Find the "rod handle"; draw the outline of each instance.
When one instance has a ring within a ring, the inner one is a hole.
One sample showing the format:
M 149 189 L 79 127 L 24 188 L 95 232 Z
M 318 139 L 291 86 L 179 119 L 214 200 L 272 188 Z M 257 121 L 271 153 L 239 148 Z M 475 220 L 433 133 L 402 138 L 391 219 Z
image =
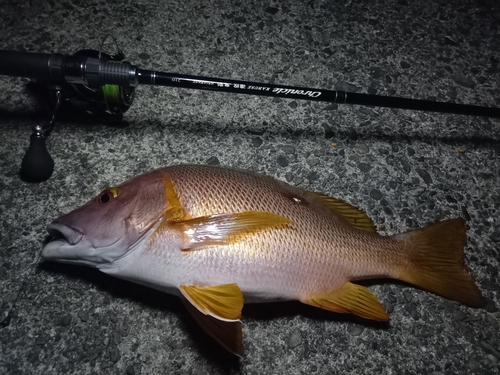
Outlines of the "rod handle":
M 0 50 L 0 75 L 6 75 L 20 77 L 24 77 L 36 79 L 50 80 L 52 82 L 59 82 L 63 81 L 62 68 L 63 55 L 59 54 L 54 54 L 34 53 L 15 51 Z

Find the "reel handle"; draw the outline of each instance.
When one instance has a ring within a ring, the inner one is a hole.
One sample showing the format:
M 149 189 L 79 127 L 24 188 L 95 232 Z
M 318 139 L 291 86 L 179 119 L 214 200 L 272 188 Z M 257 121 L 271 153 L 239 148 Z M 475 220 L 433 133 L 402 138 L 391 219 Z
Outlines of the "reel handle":
M 51 119 L 46 126 L 36 125 L 30 137 L 30 145 L 21 163 L 20 173 L 20 177 L 27 182 L 39 182 L 44 181 L 51 177 L 54 170 L 54 161 L 48 151 L 46 145 L 46 138 L 50 133 L 54 127 L 57 115 L 63 102 L 63 95 L 61 89 L 55 89 L 55 104 Z
M 22 179 L 28 182 L 38 182 L 46 180 L 51 176 L 54 170 L 54 162 L 46 147 L 46 138 L 43 133 L 41 126 L 37 126 L 30 138 L 30 143 L 29 148 L 22 160 L 20 172 L 20 175 Z

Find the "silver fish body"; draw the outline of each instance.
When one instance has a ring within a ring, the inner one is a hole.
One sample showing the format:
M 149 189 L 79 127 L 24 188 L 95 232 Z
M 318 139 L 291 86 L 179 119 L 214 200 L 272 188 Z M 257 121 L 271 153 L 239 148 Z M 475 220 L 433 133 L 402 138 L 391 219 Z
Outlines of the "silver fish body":
M 132 179 L 117 187 L 107 189 L 84 206 L 57 219 L 47 229 L 63 238 L 48 244 L 41 253 L 45 259 L 95 266 L 105 273 L 181 296 L 195 312 L 225 322 L 235 322 L 239 319 L 243 302 L 260 302 L 280 300 L 297 300 L 332 311 L 353 313 L 370 319 L 387 320 L 387 315 L 375 297 L 367 289 L 351 282 L 361 279 L 374 278 L 394 278 L 412 283 L 430 291 L 472 306 L 483 304 L 481 294 L 462 264 L 462 254 L 466 237 L 463 219 L 448 220 L 419 230 L 389 237 L 377 234 L 371 220 L 361 211 L 342 201 L 295 187 L 269 177 L 245 171 L 220 167 L 183 165 L 159 169 Z M 217 327 L 208 333 L 215 337 L 221 328 Z

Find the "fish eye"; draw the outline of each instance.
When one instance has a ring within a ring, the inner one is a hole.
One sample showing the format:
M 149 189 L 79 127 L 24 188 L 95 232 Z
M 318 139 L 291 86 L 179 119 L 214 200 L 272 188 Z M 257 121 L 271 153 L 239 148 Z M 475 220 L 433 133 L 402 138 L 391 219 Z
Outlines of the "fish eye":
M 103 204 L 107 203 L 118 196 L 118 192 L 119 192 L 117 188 L 108 188 L 101 193 L 98 198 L 98 201 Z

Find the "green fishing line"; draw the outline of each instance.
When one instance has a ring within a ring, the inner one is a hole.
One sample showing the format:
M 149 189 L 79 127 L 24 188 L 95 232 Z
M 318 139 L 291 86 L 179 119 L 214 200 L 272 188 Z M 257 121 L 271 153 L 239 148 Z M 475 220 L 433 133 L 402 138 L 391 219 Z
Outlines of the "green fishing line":
M 120 87 L 117 85 L 107 84 L 103 86 L 102 87 L 102 91 L 107 102 L 114 103 L 118 103 L 120 100 Z

